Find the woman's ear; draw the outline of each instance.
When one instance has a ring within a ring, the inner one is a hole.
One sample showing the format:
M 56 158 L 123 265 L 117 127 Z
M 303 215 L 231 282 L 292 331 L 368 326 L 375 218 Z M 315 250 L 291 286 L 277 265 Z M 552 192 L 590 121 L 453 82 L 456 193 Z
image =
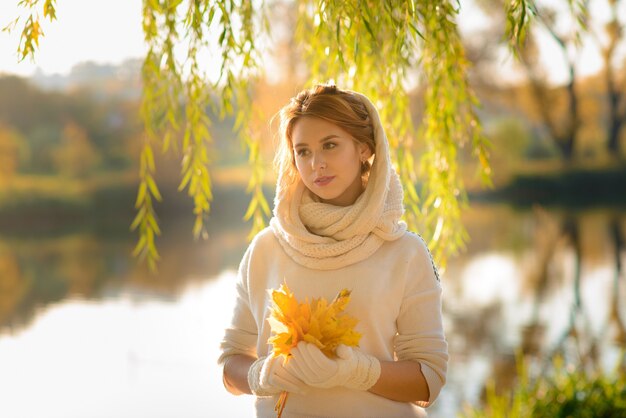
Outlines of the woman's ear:
M 369 146 L 365 143 L 359 143 L 358 147 L 361 160 L 362 161 L 368 160 L 372 155 L 372 152 Z

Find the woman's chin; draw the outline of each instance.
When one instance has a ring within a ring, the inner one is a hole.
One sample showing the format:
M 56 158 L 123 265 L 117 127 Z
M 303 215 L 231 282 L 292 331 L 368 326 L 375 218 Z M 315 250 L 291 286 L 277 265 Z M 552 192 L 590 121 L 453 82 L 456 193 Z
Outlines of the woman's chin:
M 332 203 L 335 199 L 336 201 L 337 196 L 321 193 L 315 193 L 316 196 L 324 203 Z

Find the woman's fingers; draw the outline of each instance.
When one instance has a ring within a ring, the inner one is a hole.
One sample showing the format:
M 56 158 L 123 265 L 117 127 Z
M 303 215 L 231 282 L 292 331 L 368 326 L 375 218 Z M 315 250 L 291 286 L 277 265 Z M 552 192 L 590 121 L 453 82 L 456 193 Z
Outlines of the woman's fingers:
M 333 360 L 329 359 L 318 347 L 313 344 L 309 343 L 305 343 L 303 352 L 306 350 L 308 357 L 313 364 L 318 368 L 324 370 L 333 369 Z
M 273 377 L 272 382 L 274 386 L 279 388 L 288 392 L 302 394 L 307 393 L 304 387 L 304 383 L 292 376 L 287 373 L 283 374 L 275 374 Z
M 315 386 L 322 386 L 337 373 L 338 366 L 335 361 L 327 358 L 315 345 L 304 342 L 300 342 L 297 347 L 292 350 L 292 355 L 286 365 L 287 369 L 306 383 Z
M 296 348 L 292 350 L 292 355 L 289 360 L 286 367 L 290 370 L 290 369 L 300 378 L 304 381 L 310 384 L 318 382 L 320 380 L 319 371 L 310 358 L 308 351 L 301 342 Z
M 272 356 L 266 360 L 262 374 L 261 381 L 262 379 L 263 384 L 293 393 L 302 393 L 305 386 L 304 382 L 299 379 L 287 371 L 285 367 L 284 359 L 281 355 L 276 357 Z
M 353 354 L 353 349 L 350 347 L 343 344 L 340 344 L 336 349 L 336 353 L 338 357 L 344 360 L 348 360 L 352 358 Z

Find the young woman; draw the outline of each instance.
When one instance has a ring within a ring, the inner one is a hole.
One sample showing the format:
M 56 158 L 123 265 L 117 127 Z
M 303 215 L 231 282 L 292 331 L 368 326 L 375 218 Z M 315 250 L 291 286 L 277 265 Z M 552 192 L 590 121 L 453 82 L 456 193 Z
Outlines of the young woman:
M 256 409 L 258 417 L 275 417 L 274 406 L 282 390 L 290 393 L 283 417 L 418 417 L 427 415 L 423 409 L 435 400 L 445 382 L 448 356 L 441 315 L 441 288 L 437 271 L 424 241 L 417 235 L 406 231 L 406 224 L 400 221 L 403 212 L 401 183 L 390 162 L 388 142 L 375 107 L 365 96 L 330 85 L 319 85 L 296 95 L 280 112 L 280 147 L 276 161 L 279 172 L 273 217 L 268 227 L 256 236 L 245 253 L 239 269 L 238 294 L 231 326 L 226 330 L 219 363 L 224 365 L 224 384 L 231 394 L 256 394 Z M 314 344 L 300 342 L 292 351 L 288 362 L 270 355 L 271 349 L 267 342 L 272 333 L 268 322 L 270 299 L 268 290 L 278 289 L 284 280 L 298 300 L 323 297 L 330 301 L 343 288 L 351 289 L 351 298 L 345 312 L 359 320 L 356 330 L 362 334 L 359 347 L 339 346 L 336 359 L 327 358 Z

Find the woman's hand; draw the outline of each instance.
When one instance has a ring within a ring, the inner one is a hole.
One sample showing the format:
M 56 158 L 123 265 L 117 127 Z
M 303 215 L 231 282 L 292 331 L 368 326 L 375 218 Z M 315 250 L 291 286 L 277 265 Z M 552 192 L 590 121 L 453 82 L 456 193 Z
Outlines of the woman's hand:
M 338 346 L 336 352 L 338 358 L 332 360 L 324 355 L 318 347 L 310 343 L 302 341 L 291 351 L 291 355 L 285 365 L 285 369 L 292 375 L 308 385 L 319 388 L 330 388 L 339 386 L 366 391 L 376 383 L 380 375 L 381 369 L 380 362 L 376 358 L 344 345 Z
M 297 377 L 285 368 L 285 361 L 283 356 L 275 356 L 271 355 L 257 359 L 250 367 L 248 374 L 248 382 L 251 392 L 258 396 L 271 396 L 285 391 L 289 392 L 302 394 L 306 392 L 306 385 Z

